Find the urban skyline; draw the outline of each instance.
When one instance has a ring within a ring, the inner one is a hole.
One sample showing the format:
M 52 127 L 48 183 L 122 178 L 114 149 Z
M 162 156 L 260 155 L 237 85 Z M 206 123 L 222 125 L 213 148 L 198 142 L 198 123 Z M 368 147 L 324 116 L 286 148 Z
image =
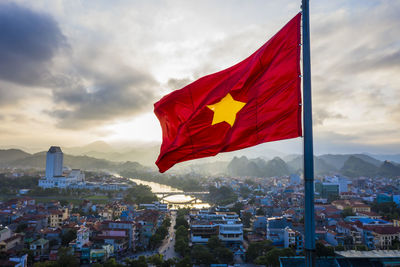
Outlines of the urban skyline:
M 231 2 L 139 2 L 117 1 L 111 5 L 107 0 L 94 3 L 73 1 L 6 1 L 1 4 L 0 19 L 5 27 L 0 42 L 3 48 L 0 54 L 6 68 L 0 69 L 0 147 L 19 146 L 43 150 L 51 145 L 80 146 L 99 140 L 114 144 L 130 144 L 161 141 L 161 131 L 151 106 L 165 94 L 177 89 L 202 76 L 226 68 L 249 55 L 273 35 L 283 24 L 300 11 L 300 2 L 287 1 L 276 3 L 257 1 L 251 3 Z M 399 57 L 400 45 L 397 39 L 400 22 L 400 2 L 366 1 L 319 1 L 311 4 L 311 47 L 315 153 L 396 153 L 400 146 L 398 133 L 400 125 L 399 110 Z M 302 153 L 302 140 L 298 139 L 262 145 L 262 148 L 271 148 L 293 153 Z

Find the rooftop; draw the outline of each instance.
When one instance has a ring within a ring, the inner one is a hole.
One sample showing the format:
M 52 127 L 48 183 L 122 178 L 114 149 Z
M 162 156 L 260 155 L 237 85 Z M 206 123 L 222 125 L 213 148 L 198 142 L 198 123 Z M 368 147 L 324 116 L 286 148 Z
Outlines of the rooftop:
M 336 254 L 348 258 L 400 258 L 400 250 L 381 250 L 361 251 L 350 250 L 346 251 L 336 251 Z
M 51 153 L 62 153 L 61 148 L 58 146 L 51 146 L 48 152 Z

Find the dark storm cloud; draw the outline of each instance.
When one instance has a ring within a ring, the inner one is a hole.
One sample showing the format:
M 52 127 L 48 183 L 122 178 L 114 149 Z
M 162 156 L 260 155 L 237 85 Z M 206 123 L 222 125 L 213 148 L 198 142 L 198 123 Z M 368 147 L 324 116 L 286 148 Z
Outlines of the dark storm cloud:
M 12 3 L 0 3 L 0 79 L 26 85 L 40 85 L 49 74 L 49 63 L 59 48 L 66 46 L 66 39 L 63 35 L 56 21 L 48 15 L 36 12 Z
M 136 115 L 140 111 L 150 108 L 154 100 L 154 90 L 156 83 L 151 76 L 131 68 L 120 68 L 117 74 L 109 74 L 86 70 L 80 70 L 89 78 L 94 79 L 90 86 L 84 86 L 76 79 L 63 79 L 60 83 L 61 87 L 53 92 L 54 102 L 64 104 L 66 108 L 57 107 L 53 110 L 46 110 L 48 114 L 58 119 L 58 126 L 61 128 L 68 128 L 89 127 L 95 124 L 103 123 L 120 117 Z
M 105 55 L 106 45 L 98 42 L 94 43 L 90 41 L 70 45 L 60 29 L 58 23 L 49 15 L 31 10 L 13 3 L 0 3 L 0 81 L 0 105 L 14 104 L 18 100 L 26 98 L 29 94 L 33 94 L 34 87 L 40 87 L 46 90 L 51 90 L 55 107 L 47 107 L 44 112 L 57 119 L 59 128 L 86 128 L 98 124 L 103 124 L 121 116 L 135 115 L 153 102 L 155 83 L 154 79 L 144 71 L 139 71 L 123 65 L 116 55 L 109 56 Z M 59 66 L 54 63 L 53 59 L 56 55 L 62 57 L 65 65 Z M 81 50 L 87 52 L 82 54 Z

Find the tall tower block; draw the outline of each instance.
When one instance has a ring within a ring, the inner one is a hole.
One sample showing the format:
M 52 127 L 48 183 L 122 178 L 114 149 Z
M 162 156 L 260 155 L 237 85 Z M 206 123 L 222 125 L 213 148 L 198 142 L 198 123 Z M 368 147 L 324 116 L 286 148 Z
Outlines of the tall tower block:
M 46 158 L 46 172 L 45 174 L 46 178 L 50 178 L 60 176 L 62 176 L 63 168 L 63 152 L 62 152 L 60 147 L 56 146 L 52 146 L 47 153 Z

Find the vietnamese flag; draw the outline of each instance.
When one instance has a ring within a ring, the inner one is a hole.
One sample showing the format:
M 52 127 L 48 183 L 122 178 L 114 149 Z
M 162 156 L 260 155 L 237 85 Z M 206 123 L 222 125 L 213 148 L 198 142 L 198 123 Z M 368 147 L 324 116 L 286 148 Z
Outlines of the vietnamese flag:
M 301 14 L 299 13 L 266 43 L 250 56 L 241 62 L 227 69 L 201 78 L 188 85 L 165 96 L 155 104 L 154 111 L 160 122 L 162 128 L 163 138 L 159 157 L 156 162 L 160 172 L 164 172 L 179 162 L 216 155 L 221 152 L 233 151 L 266 142 L 298 137 L 302 135 L 301 121 L 300 56 L 300 24 Z

